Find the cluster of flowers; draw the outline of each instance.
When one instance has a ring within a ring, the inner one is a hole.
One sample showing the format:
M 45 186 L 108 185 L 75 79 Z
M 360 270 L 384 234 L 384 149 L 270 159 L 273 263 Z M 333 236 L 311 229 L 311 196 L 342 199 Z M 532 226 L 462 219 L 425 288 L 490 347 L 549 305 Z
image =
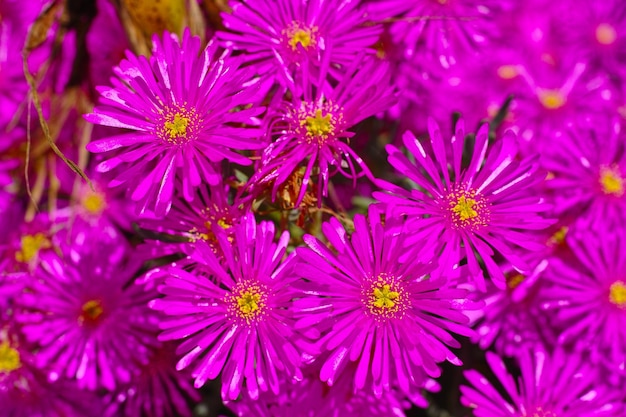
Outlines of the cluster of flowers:
M 438 391 L 457 392 L 466 414 L 481 417 L 626 416 L 626 133 L 626 7 L 622 1 L 408 0 L 231 0 L 219 14 L 216 2 L 58 1 L 47 3 L 0 0 L 0 409 L 1 416 L 189 416 L 202 399 L 199 389 L 217 379 L 223 405 L 238 416 L 406 416 L 411 407 L 427 408 Z M 466 368 L 463 381 L 443 386 L 438 382 L 444 362 Z M 487 364 L 458 358 L 459 340 L 476 345 Z M 142 33 L 150 49 L 141 52 Z

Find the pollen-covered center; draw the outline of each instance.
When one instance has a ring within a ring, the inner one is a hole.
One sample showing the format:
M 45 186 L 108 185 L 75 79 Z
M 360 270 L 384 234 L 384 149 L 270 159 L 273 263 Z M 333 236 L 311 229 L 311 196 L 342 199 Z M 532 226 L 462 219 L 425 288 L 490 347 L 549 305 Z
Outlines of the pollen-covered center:
M 9 373 L 18 369 L 21 367 L 21 361 L 19 352 L 14 348 L 7 342 L 2 342 L 0 345 L 0 373 Z
M 79 323 L 93 323 L 97 322 L 104 312 L 102 304 L 100 300 L 93 299 L 85 302 L 81 308 L 81 312 L 79 318 Z
M 596 40 L 601 44 L 606 45 L 610 45 L 614 43 L 617 38 L 617 33 L 614 27 L 607 23 L 602 23 L 597 26 L 595 33 Z
M 462 188 L 456 190 L 448 195 L 445 199 L 445 209 L 450 222 L 453 227 L 457 229 L 476 230 L 489 224 L 490 214 L 488 204 L 486 200 L 482 195 L 478 194 L 473 190 L 463 190 Z
M 615 166 L 612 167 L 604 166 L 600 168 L 600 176 L 599 180 L 601 188 L 604 194 L 608 195 L 612 195 L 620 197 L 624 194 L 624 180 L 619 169 L 619 167 Z
M 15 254 L 15 258 L 18 262 L 22 262 L 27 263 L 34 259 L 38 254 L 41 249 L 47 249 L 51 247 L 51 243 L 49 239 L 42 233 L 37 233 L 33 235 L 25 235 L 21 237 L 20 244 L 20 250 Z
M 105 209 L 106 203 L 103 194 L 98 192 L 94 192 L 90 190 L 86 194 L 82 200 L 82 205 L 85 210 L 89 213 L 95 215 L 99 214 Z
M 293 51 L 297 51 L 300 46 L 305 49 L 316 45 L 317 41 L 317 27 L 313 26 L 307 26 L 301 23 L 293 21 L 290 26 L 283 31 L 287 44 L 291 49 Z
M 403 285 L 400 281 L 393 276 L 385 273 L 381 273 L 374 279 L 370 281 L 363 287 L 362 292 L 363 301 L 369 312 L 381 319 L 386 318 L 402 318 L 410 303 Z
M 610 286 L 609 291 L 609 299 L 611 303 L 621 308 L 626 309 L 626 283 L 620 280 L 615 282 Z
M 302 141 L 310 144 L 315 143 L 322 146 L 327 141 L 335 138 L 340 131 L 340 126 L 343 120 L 342 109 L 330 102 L 326 102 L 321 104 L 310 102 L 302 102 L 300 108 L 292 113 L 294 129 L 296 134 L 300 137 Z
M 237 319 L 242 320 L 249 324 L 260 319 L 266 314 L 268 309 L 267 302 L 267 296 L 268 290 L 264 285 L 252 282 L 244 282 L 236 285 L 231 294 L 226 296 L 227 309 L 231 317 Z
M 317 109 L 314 115 L 306 117 L 304 121 L 308 136 L 313 137 L 317 136 L 320 137 L 326 137 L 334 132 L 334 126 L 332 121 L 332 117 L 330 113 L 323 114 L 321 109 Z
M 156 123 L 156 134 L 159 139 L 169 144 L 182 145 L 190 142 L 196 139 L 199 131 L 200 118 L 195 109 L 190 107 L 175 105 L 165 109 L 161 114 Z
M 564 106 L 566 102 L 566 97 L 562 92 L 558 90 L 549 89 L 547 90 L 540 90 L 538 93 L 538 98 L 541 103 L 546 109 L 555 110 L 560 108 Z

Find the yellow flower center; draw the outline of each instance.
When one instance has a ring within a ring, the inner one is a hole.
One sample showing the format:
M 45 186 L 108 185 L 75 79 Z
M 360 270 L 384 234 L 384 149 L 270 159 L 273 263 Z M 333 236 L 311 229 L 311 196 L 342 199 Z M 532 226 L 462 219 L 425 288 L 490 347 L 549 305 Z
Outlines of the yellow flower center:
M 384 285 L 375 287 L 373 290 L 373 294 L 374 298 L 373 305 L 378 308 L 389 309 L 394 308 L 395 304 L 394 300 L 398 299 L 399 293 L 395 291 L 391 291 L 389 283 Z
M 539 100 L 544 107 L 548 109 L 553 110 L 560 108 L 566 103 L 566 97 L 558 90 L 540 90 L 538 93 Z
M 551 246 L 557 246 L 563 244 L 564 242 L 569 229 L 567 226 L 563 226 L 550 237 L 548 244 Z
M 621 175 L 620 169 L 616 166 L 610 168 L 603 165 L 600 170 L 600 184 L 603 192 L 608 195 L 612 195 L 620 197 L 624 194 L 624 181 Z
M 165 129 L 171 139 L 175 139 L 181 137 L 185 137 L 187 133 L 187 128 L 191 119 L 188 118 L 179 113 L 176 113 L 173 118 L 173 120 L 165 122 Z
M 316 45 L 317 26 L 308 27 L 298 22 L 293 22 L 290 26 L 282 32 L 284 36 L 286 36 L 287 45 L 289 45 L 293 51 L 297 51 L 300 44 L 305 49 Z
M 511 276 L 507 279 L 507 284 L 508 288 L 512 290 L 516 288 L 524 281 L 525 277 L 521 274 L 518 273 Z
M 292 48 L 293 50 L 297 50 L 297 45 L 299 44 L 306 48 L 310 46 L 311 42 L 311 32 L 301 29 L 299 29 L 293 33 L 288 43 Z
M 89 300 L 82 306 L 81 311 L 82 312 L 79 318 L 80 323 L 87 321 L 92 323 L 95 322 L 100 318 L 103 313 L 102 303 L 98 300 Z
M 34 259 L 38 254 L 41 249 L 47 249 L 51 247 L 51 243 L 46 236 L 42 233 L 38 233 L 34 235 L 26 235 L 22 236 L 21 241 L 21 246 L 20 250 L 15 254 L 15 258 L 18 262 L 22 262 L 27 263 Z
M 324 116 L 322 116 L 322 109 L 317 109 L 314 116 L 307 116 L 303 123 L 305 126 L 307 131 L 307 135 L 311 137 L 326 137 L 334 132 L 334 128 L 332 120 L 332 116 L 328 113 Z
M 411 303 L 406 297 L 403 286 L 392 276 L 385 273 L 380 273 L 375 279 L 364 286 L 361 293 L 363 298 L 362 299 L 368 310 L 378 319 L 382 320 L 390 318 L 401 318 Z
M 490 213 L 487 200 L 481 194 L 477 194 L 474 190 L 465 190 L 460 188 L 448 195 L 443 202 L 445 210 L 450 210 L 445 216 L 449 219 L 452 226 L 457 229 L 473 230 L 481 228 L 489 223 Z
M 9 373 L 18 369 L 21 367 L 20 355 L 18 351 L 10 346 L 8 342 L 2 342 L 0 345 L 0 373 Z
M 82 205 L 86 211 L 90 213 L 95 215 L 100 214 L 103 210 L 105 206 L 105 201 L 104 196 L 100 193 L 89 191 L 83 200 Z
M 617 33 L 615 29 L 612 25 L 605 23 L 601 23 L 596 29 L 595 34 L 597 41 L 601 44 L 606 45 L 610 45 L 614 43 L 617 37 Z
M 267 313 L 267 288 L 261 284 L 253 283 L 240 283 L 236 285 L 231 294 L 226 296 L 227 309 L 231 313 L 231 317 L 244 320 L 249 324 L 253 321 L 257 320 Z
M 185 144 L 195 139 L 199 131 L 200 119 L 195 109 L 179 105 L 173 105 L 173 107 L 166 108 L 162 111 L 156 124 L 155 132 L 157 137 L 163 141 L 170 144 L 181 145 Z
M 497 73 L 500 78 L 505 79 L 511 79 L 515 78 L 518 74 L 518 71 L 514 65 L 502 65 L 497 69 Z
M 259 310 L 259 303 L 262 296 L 258 293 L 254 293 L 250 291 L 246 291 L 237 298 L 237 302 L 239 307 L 240 312 L 244 315 L 250 315 L 255 312 Z
M 620 280 L 613 283 L 610 287 L 609 294 L 609 298 L 610 302 L 621 308 L 626 308 L 626 283 Z
M 472 219 L 478 216 L 478 212 L 474 208 L 477 204 L 475 200 L 471 198 L 467 199 L 464 194 L 457 199 L 456 205 L 452 209 L 453 212 L 458 215 L 458 216 L 461 221 L 465 221 L 469 219 Z

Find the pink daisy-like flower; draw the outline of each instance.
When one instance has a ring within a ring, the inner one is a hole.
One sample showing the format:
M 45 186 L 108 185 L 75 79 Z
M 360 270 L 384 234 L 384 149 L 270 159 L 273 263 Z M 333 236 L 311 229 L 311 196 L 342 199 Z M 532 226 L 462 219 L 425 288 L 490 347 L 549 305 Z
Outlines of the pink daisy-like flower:
M 118 384 L 129 382 L 136 366 L 145 361 L 151 345 L 156 344 L 156 333 L 157 327 L 154 313 L 148 307 L 148 303 L 156 295 L 133 283 L 134 276 L 142 264 L 140 259 L 128 256 L 130 248 L 118 242 L 116 246 L 99 244 L 97 235 L 93 229 L 89 234 L 90 240 L 83 242 L 82 246 L 93 246 L 92 250 L 67 250 L 64 259 L 53 253 L 43 254 L 28 288 L 16 300 L 16 317 L 26 338 L 38 346 L 38 358 L 40 365 L 49 367 L 48 376 L 52 381 L 64 377 L 77 380 L 79 387 L 93 390 L 99 388 L 114 389 Z
M 351 66 L 358 54 L 364 51 L 375 53 L 373 46 L 376 42 L 381 30 L 380 26 L 367 23 L 364 12 L 359 9 L 359 2 L 352 0 L 246 0 L 231 2 L 232 13 L 222 13 L 224 25 L 230 32 L 218 32 L 217 36 L 227 49 L 246 51 L 245 60 L 253 66 L 261 76 L 273 78 L 277 76 L 277 81 L 286 85 L 293 83 L 293 76 L 296 69 L 319 73 L 319 67 L 326 66 L 335 74 L 340 74 L 341 70 Z
M 230 240 L 225 233 L 217 233 L 217 239 L 225 261 L 221 263 L 205 241 L 196 242 L 196 250 L 190 257 L 199 264 L 192 274 L 176 267 L 165 270 L 166 278 L 158 290 L 166 296 L 152 302 L 152 307 L 162 311 L 169 316 L 161 322 L 160 340 L 183 340 L 176 351 L 182 355 L 176 369 L 191 367 L 196 387 L 202 387 L 208 379 L 214 379 L 221 374 L 223 399 L 236 399 L 244 388 L 252 398 L 258 398 L 260 392 L 270 390 L 277 395 L 279 391 L 279 373 L 300 380 L 300 354 L 295 344 L 297 334 L 293 327 L 291 301 L 294 296 L 290 285 L 294 279 L 287 264 L 281 264 L 289 241 L 289 232 L 283 232 L 278 242 L 274 244 L 275 230 L 273 223 L 263 222 L 257 225 L 252 215 L 246 215 L 234 229 L 234 237 Z
M 433 251 L 441 266 L 453 267 L 465 254 L 471 277 L 482 292 L 486 289 L 483 274 L 479 265 L 478 256 L 482 259 L 489 275 L 499 288 L 506 288 L 506 280 L 500 267 L 494 262 L 494 257 L 501 255 L 517 269 L 530 268 L 513 248 L 520 247 L 530 251 L 544 248 L 527 232 L 545 228 L 551 223 L 539 215 L 549 207 L 532 192 L 534 186 L 543 180 L 535 160 L 530 158 L 519 160 L 515 134 L 509 130 L 490 147 L 488 141 L 488 125 L 483 125 L 476 135 L 469 163 L 463 163 L 464 146 L 467 140 L 462 121 L 457 122 L 455 136 L 445 142 L 436 123 L 430 118 L 429 127 L 431 154 L 408 130 L 403 137 L 404 143 L 416 161 L 412 162 L 394 145 L 387 145 L 390 163 L 401 174 L 415 183 L 418 188 L 407 190 L 380 180 L 380 187 L 391 193 L 375 193 L 375 197 L 386 204 L 392 216 L 407 216 L 407 228 L 411 234 L 406 243 L 425 242 L 423 247 Z
M 589 416 L 618 417 L 623 415 L 623 409 L 618 400 L 618 391 L 605 386 L 601 381 L 601 374 L 581 356 L 558 349 L 550 355 L 545 349 L 536 349 L 533 355 L 527 349 L 518 357 L 521 376 L 516 380 L 506 368 L 501 358 L 492 352 L 486 354 L 488 364 L 504 389 L 504 395 L 486 378 L 475 370 L 466 371 L 465 375 L 471 386 L 461 385 L 461 403 L 473 409 L 473 415 L 477 417 L 576 417 Z
M 568 130 L 562 133 L 557 133 L 552 146 L 545 149 L 541 156 L 542 166 L 551 173 L 545 186 L 551 191 L 555 213 L 561 216 L 567 215 L 575 218 L 582 227 L 602 228 L 608 224 L 617 227 L 626 227 L 626 153 L 625 138 L 618 121 L 614 121 L 607 130 L 602 127 L 587 129 L 570 126 Z
M 325 83 L 323 87 L 315 87 L 310 77 L 304 77 L 299 86 L 291 93 L 292 101 L 285 101 L 268 115 L 271 128 L 270 133 L 275 140 L 264 151 L 256 173 L 250 180 L 253 195 L 256 188 L 265 189 L 267 183 L 273 183 L 272 192 L 273 197 L 294 172 L 303 167 L 301 186 L 294 206 L 299 206 L 306 194 L 308 185 L 314 176 L 317 177 L 318 201 L 323 196 L 327 196 L 329 178 L 337 172 L 355 182 L 358 177 L 365 175 L 373 177 L 368 168 L 347 142 L 355 135 L 349 130 L 359 122 L 390 107 L 395 100 L 394 92 L 390 86 L 388 66 L 374 59 L 366 59 L 363 61 L 357 59 L 338 84 L 331 86 Z
M 193 387 L 191 378 L 188 372 L 183 372 L 175 370 L 175 349 L 173 345 L 168 343 L 153 350 L 149 355 L 148 362 L 142 365 L 130 384 L 106 397 L 108 404 L 103 415 L 107 417 L 141 417 L 145 416 L 154 417 L 188 417 L 192 415 L 190 404 L 199 402 L 201 397 L 198 391 Z
M 626 246 L 626 235 L 623 229 L 612 230 L 606 229 L 596 233 L 590 233 L 585 229 L 570 232 L 574 235 L 568 242 L 575 257 L 574 259 L 552 259 L 544 277 L 549 283 L 543 295 L 543 307 L 554 314 L 553 321 L 560 331 L 558 342 L 573 347 L 577 350 L 588 352 L 593 360 L 605 364 L 612 374 L 619 373 L 626 376 L 626 333 L 623 322 L 626 318 L 626 259 L 623 255 L 623 251 Z
M 114 171 L 117 175 L 111 186 L 125 184 L 133 201 L 137 202 L 139 211 L 153 210 L 158 217 L 169 211 L 173 198 L 176 181 L 180 179 L 182 196 L 190 202 L 195 196 L 195 188 L 204 182 L 216 186 L 222 179 L 220 167 L 216 164 L 224 159 L 243 165 L 250 164 L 249 159 L 235 151 L 250 149 L 260 149 L 263 145 L 255 139 L 260 135 L 258 129 L 250 126 L 258 125 L 256 118 L 264 109 L 256 106 L 246 107 L 255 102 L 258 91 L 247 70 L 240 70 L 241 59 L 231 57 L 227 54 L 217 55 L 217 45 L 212 43 L 202 50 L 200 38 L 191 36 L 187 29 L 180 44 L 175 36 L 166 33 L 162 40 L 155 35 L 153 55 L 150 60 L 130 54 L 115 70 L 118 79 L 112 79 L 113 88 L 100 88 L 101 104 L 85 117 L 91 123 L 129 129 L 133 131 L 93 141 L 86 148 L 95 153 L 107 152 L 108 159 L 98 165 L 98 171 Z
M 468 328 L 469 318 L 460 310 L 477 308 L 475 304 L 465 299 L 467 290 L 446 287 L 444 278 L 437 279 L 427 274 L 432 268 L 421 263 L 421 259 L 405 249 L 406 233 L 393 218 L 387 218 L 385 227 L 381 222 L 381 215 L 371 208 L 368 221 L 362 214 L 354 217 L 354 232 L 349 238 L 343 226 L 334 218 L 322 225 L 323 234 L 334 248 L 334 252 L 312 235 L 305 235 L 304 240 L 309 248 L 297 248 L 297 271 L 307 282 L 302 284 L 303 294 L 295 303 L 299 313 L 296 328 L 307 329 L 312 328 L 321 335 L 315 346 L 323 352 L 328 352 L 320 371 L 320 379 L 332 386 L 351 361 L 358 366 L 353 378 L 355 390 L 363 389 L 369 380 L 377 396 L 397 383 L 402 392 L 422 388 L 420 376 L 425 372 L 432 377 L 441 374 L 437 363 L 447 360 L 457 365 L 462 362 L 447 348 L 461 346 L 450 333 L 469 336 L 474 333 Z

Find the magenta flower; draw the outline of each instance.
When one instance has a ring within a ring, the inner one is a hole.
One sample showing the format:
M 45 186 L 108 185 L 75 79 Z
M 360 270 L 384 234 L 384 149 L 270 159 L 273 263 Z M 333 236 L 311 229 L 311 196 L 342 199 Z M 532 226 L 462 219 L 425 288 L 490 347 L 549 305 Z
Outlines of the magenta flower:
M 156 326 L 154 314 L 148 307 L 148 301 L 156 296 L 138 285 L 133 285 L 133 278 L 141 265 L 141 260 L 136 257 L 129 258 L 129 248 L 122 245 L 113 246 L 98 244 L 98 237 L 92 229 L 90 236 L 95 241 L 85 241 L 83 246 L 93 246 L 92 250 L 68 251 L 63 259 L 54 253 L 43 254 L 29 287 L 16 301 L 17 307 L 16 317 L 27 339 L 38 346 L 38 358 L 40 365 L 49 367 L 48 377 L 53 380 L 63 377 L 76 379 L 79 387 L 93 390 L 102 387 L 113 390 L 118 384 L 130 381 L 136 366 L 145 361 L 151 345 L 156 343 Z
M 464 290 L 446 287 L 444 278 L 436 279 L 427 275 L 430 270 L 415 253 L 404 248 L 407 235 L 392 218 L 387 217 L 384 227 L 379 214 L 371 208 L 368 221 L 362 214 L 354 217 L 354 232 L 349 239 L 346 230 L 336 219 L 322 225 L 322 232 L 334 248 L 333 252 L 323 243 L 311 235 L 305 235 L 304 239 L 309 248 L 296 248 L 298 264 L 297 271 L 306 281 L 302 297 L 294 303 L 300 311 L 296 328 L 313 329 L 321 335 L 315 347 L 323 352 L 328 352 L 320 371 L 320 379 L 332 386 L 351 361 L 358 366 L 353 378 L 355 390 L 362 390 L 370 381 L 377 396 L 396 383 L 403 393 L 422 388 L 420 375 L 437 376 L 441 373 L 437 363 L 447 360 L 458 365 L 462 362 L 447 348 L 460 346 L 450 333 L 469 335 L 474 333 L 468 328 L 469 318 L 460 310 L 476 308 L 474 304 L 464 299 L 468 293 Z
M 545 278 L 550 284 L 543 295 L 544 307 L 554 313 L 553 323 L 561 330 L 558 342 L 582 351 L 589 352 L 592 359 L 607 366 L 612 374 L 616 373 L 626 375 L 624 367 L 626 360 L 626 332 L 623 325 L 626 315 L 626 259 L 622 254 L 626 239 L 623 229 L 612 231 L 606 229 L 596 233 L 591 233 L 586 229 L 580 229 L 568 243 L 575 257 L 567 259 L 558 258 L 551 260 L 550 266 L 545 273 Z
M 151 351 L 147 363 L 141 365 L 137 375 L 133 378 L 132 382 L 106 397 L 108 403 L 103 415 L 107 417 L 140 417 L 144 416 L 157 417 L 190 417 L 192 413 L 189 403 L 196 403 L 200 401 L 200 393 L 193 387 L 191 378 L 188 372 L 180 372 L 175 369 L 176 358 L 173 345 L 166 344 Z
M 471 386 L 461 385 L 461 404 L 473 409 L 473 416 L 480 417 L 569 417 L 594 416 L 617 417 L 623 415 L 623 409 L 617 400 L 617 391 L 602 384 L 602 378 L 597 369 L 585 362 L 585 357 L 558 349 L 551 355 L 543 349 L 537 349 L 531 357 L 530 351 L 524 351 L 519 358 L 519 366 L 522 374 L 517 380 L 506 368 L 502 359 L 492 352 L 487 352 L 487 361 L 491 369 L 504 389 L 504 396 L 482 375 L 474 370 L 466 371 L 465 375 Z
M 182 357 L 177 365 L 177 370 L 192 366 L 192 375 L 198 388 L 221 374 L 223 399 L 235 400 L 244 388 L 252 398 L 258 398 L 260 392 L 270 390 L 277 395 L 279 391 L 279 375 L 284 374 L 289 378 L 301 379 L 299 351 L 295 344 L 297 334 L 293 328 L 292 307 L 293 291 L 290 286 L 294 279 L 287 264 L 281 264 L 289 239 L 288 231 L 283 232 L 278 243 L 274 243 L 275 231 L 273 223 L 263 222 L 257 226 L 252 215 L 246 215 L 234 229 L 234 238 L 229 239 L 225 233 L 217 233 L 217 239 L 225 260 L 222 265 L 206 242 L 199 240 L 191 257 L 198 265 L 193 274 L 177 268 L 165 269 L 166 277 L 159 289 L 166 297 L 152 301 L 152 306 L 170 316 L 161 322 L 161 340 L 183 340 L 177 351 Z
M 359 2 L 351 0 L 246 0 L 231 2 L 232 13 L 222 13 L 224 25 L 230 32 L 220 32 L 216 34 L 225 48 L 246 52 L 245 59 L 264 77 L 275 78 L 284 85 L 292 84 L 296 70 L 318 74 L 322 66 L 336 76 L 352 65 L 353 60 L 364 51 L 375 54 L 374 46 L 382 27 L 366 23 L 365 13 L 359 9 Z
M 173 198 L 176 181 L 180 179 L 182 196 L 189 201 L 193 200 L 196 187 L 203 183 L 217 185 L 223 179 L 218 163 L 225 159 L 243 165 L 250 164 L 249 159 L 235 151 L 262 148 L 258 130 L 250 126 L 259 124 L 255 118 L 264 108 L 254 106 L 243 109 L 255 101 L 258 91 L 248 71 L 239 69 L 241 60 L 225 54 L 217 55 L 217 47 L 213 42 L 202 50 L 200 38 L 192 37 L 187 30 L 180 44 L 174 35 L 165 34 L 162 40 L 155 36 L 153 55 L 149 60 L 129 54 L 114 71 L 119 79 L 112 79 L 113 88 L 100 88 L 101 104 L 85 117 L 91 123 L 133 130 L 94 141 L 86 147 L 94 153 L 107 152 L 107 159 L 96 168 L 101 172 L 114 171 L 118 177 L 109 186 L 124 184 L 130 191 L 130 198 L 137 203 L 139 212 L 153 210 L 158 217 L 169 211 Z
M 374 59 L 367 59 L 363 61 L 356 61 L 339 83 L 333 87 L 327 84 L 319 88 L 315 87 L 311 78 L 305 77 L 292 93 L 292 100 L 284 103 L 268 115 L 272 129 L 270 133 L 275 140 L 264 150 L 257 172 L 249 181 L 254 194 L 256 188 L 265 189 L 267 183 L 273 183 L 272 196 L 275 198 L 280 186 L 286 182 L 291 175 L 303 169 L 301 185 L 294 207 L 299 206 L 305 195 L 310 181 L 317 185 L 318 202 L 322 196 L 327 196 L 329 178 L 337 172 L 355 182 L 357 178 L 366 175 L 372 179 L 369 169 L 347 142 L 355 134 L 349 130 L 359 122 L 390 107 L 395 99 L 388 76 L 388 66 Z
M 625 138 L 618 121 L 614 121 L 610 126 L 587 129 L 583 129 L 572 126 L 565 132 L 557 134 L 552 145 L 542 152 L 542 164 L 551 174 L 546 184 L 554 201 L 554 211 L 560 216 L 572 216 L 581 227 L 602 228 L 609 224 L 616 227 L 626 227 L 626 148 L 624 142 Z
M 529 232 L 547 227 L 550 223 L 539 214 L 549 207 L 531 191 L 543 178 L 534 159 L 518 159 L 515 135 L 509 130 L 490 147 L 488 141 L 488 125 L 483 125 L 477 132 L 470 162 L 465 165 L 462 158 L 466 137 L 462 121 L 457 123 L 455 136 L 445 142 L 436 123 L 431 118 L 429 126 L 431 152 L 427 151 L 411 132 L 406 132 L 403 137 L 405 145 L 416 160 L 412 162 L 398 149 L 392 145 L 387 146 L 390 164 L 402 175 L 414 182 L 418 188 L 407 190 L 380 180 L 380 186 L 391 193 L 375 193 L 375 197 L 386 204 L 392 216 L 407 216 L 407 227 L 411 236 L 407 240 L 407 244 L 418 242 L 428 249 L 434 248 L 434 254 L 442 267 L 452 267 L 465 255 L 471 276 L 481 292 L 485 290 L 485 283 L 477 255 L 481 258 L 491 279 L 500 288 L 506 288 L 506 281 L 502 271 L 493 258 L 501 255 L 516 268 L 521 270 L 530 268 L 516 252 L 514 248 L 523 248 L 527 250 L 540 250 L 544 247 Z

